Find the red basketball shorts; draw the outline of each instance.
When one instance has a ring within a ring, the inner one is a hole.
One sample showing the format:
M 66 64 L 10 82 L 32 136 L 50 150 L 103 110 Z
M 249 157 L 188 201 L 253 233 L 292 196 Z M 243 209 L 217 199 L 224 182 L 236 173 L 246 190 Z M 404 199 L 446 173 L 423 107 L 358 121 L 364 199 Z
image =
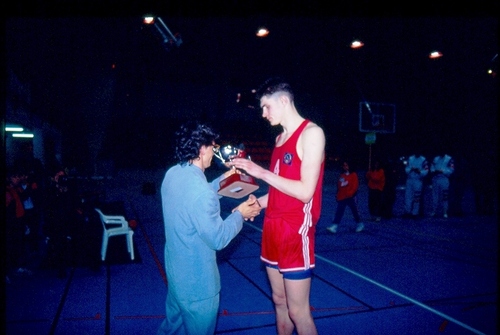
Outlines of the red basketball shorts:
M 271 218 L 265 217 L 263 227 L 261 251 L 261 260 L 267 263 L 278 267 L 281 272 L 300 271 L 307 270 L 315 267 L 314 244 L 315 246 L 315 225 L 310 225 L 305 221 L 299 224 L 294 224 L 286 221 L 281 218 Z

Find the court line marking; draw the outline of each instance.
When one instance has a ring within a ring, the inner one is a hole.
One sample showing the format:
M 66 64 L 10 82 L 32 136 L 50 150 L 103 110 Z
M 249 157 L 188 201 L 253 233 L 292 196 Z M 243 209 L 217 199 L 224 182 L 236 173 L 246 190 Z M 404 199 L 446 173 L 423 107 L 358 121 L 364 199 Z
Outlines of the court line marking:
M 402 298 L 433 313 L 446 319 L 476 334 L 482 335 L 486 335 L 486 334 L 467 325 L 460 321 L 453 318 L 418 301 L 399 292 L 392 289 L 369 278 L 348 268 L 330 260 L 322 256 L 315 253 L 315 257 L 329 264 L 339 268 L 356 276 L 377 286 Z M 245 224 L 261 232 L 263 230 L 251 223 L 245 222 Z

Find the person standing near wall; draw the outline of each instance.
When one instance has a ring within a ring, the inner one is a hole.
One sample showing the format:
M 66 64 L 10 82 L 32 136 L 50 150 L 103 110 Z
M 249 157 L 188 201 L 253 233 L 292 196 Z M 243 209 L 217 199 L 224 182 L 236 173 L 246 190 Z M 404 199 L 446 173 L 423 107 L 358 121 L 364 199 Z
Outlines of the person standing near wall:
M 370 214 L 373 220 L 377 222 L 381 221 L 382 214 L 383 198 L 383 193 L 386 181 L 385 172 L 381 165 L 380 160 L 375 160 L 373 167 L 368 170 L 366 174 L 368 190 L 368 205 Z
M 424 178 L 429 174 L 429 167 L 426 158 L 419 153 L 417 153 L 409 157 L 407 165 L 405 167 L 405 171 L 407 176 L 405 188 L 405 211 L 404 218 L 416 218 L 419 216 L 422 196 Z
M 450 183 L 449 179 L 455 168 L 454 161 L 452 157 L 442 152 L 434 158 L 430 170 L 433 176 L 432 179 L 432 195 L 433 207 L 431 216 L 436 218 L 438 210 L 441 210 L 442 215 L 444 218 L 448 218 L 448 211 L 449 191 Z
M 345 208 L 349 207 L 356 223 L 357 223 L 356 232 L 360 232 L 365 229 L 360 217 L 357 205 L 357 193 L 359 186 L 359 181 L 357 173 L 355 171 L 351 171 L 348 160 L 344 160 L 342 163 L 342 168 L 343 172 L 341 173 L 337 182 L 337 193 L 336 197 L 337 203 L 337 207 L 333 221 L 333 224 L 326 229 L 333 233 L 337 233 L 339 225 L 344 215 Z
M 22 189 L 21 186 L 22 174 L 17 167 L 8 167 L 6 178 L 6 191 L 5 195 L 6 203 L 6 207 L 4 225 L 6 252 L 6 283 L 10 283 L 10 279 L 13 274 L 18 275 L 30 275 L 33 273 L 27 267 L 27 259 L 24 239 L 26 228 L 24 221 L 25 211 L 20 194 Z

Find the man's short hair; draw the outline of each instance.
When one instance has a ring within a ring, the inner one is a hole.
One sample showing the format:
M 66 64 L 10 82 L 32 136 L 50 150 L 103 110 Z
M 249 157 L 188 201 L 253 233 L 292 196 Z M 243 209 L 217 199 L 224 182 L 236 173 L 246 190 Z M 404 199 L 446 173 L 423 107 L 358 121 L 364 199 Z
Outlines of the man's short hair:
M 280 92 L 286 92 L 292 102 L 294 99 L 294 94 L 292 90 L 291 86 L 287 81 L 282 78 L 278 77 L 273 77 L 268 79 L 257 89 L 256 93 L 256 97 L 259 101 L 263 96 L 269 96 L 275 93 Z

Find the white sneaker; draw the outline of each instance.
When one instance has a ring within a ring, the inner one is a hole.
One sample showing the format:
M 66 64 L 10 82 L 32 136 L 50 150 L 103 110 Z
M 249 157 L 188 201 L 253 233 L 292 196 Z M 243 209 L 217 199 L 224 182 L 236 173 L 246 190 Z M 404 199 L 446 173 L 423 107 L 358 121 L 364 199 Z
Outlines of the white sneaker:
M 445 218 L 449 218 L 448 217 L 447 213 L 444 213 L 443 217 Z
M 364 224 L 360 222 L 357 227 L 356 230 L 356 232 L 362 232 L 360 231 L 364 230 Z
M 334 224 L 330 226 L 326 228 L 326 229 L 332 233 L 337 233 L 338 225 L 336 224 Z

